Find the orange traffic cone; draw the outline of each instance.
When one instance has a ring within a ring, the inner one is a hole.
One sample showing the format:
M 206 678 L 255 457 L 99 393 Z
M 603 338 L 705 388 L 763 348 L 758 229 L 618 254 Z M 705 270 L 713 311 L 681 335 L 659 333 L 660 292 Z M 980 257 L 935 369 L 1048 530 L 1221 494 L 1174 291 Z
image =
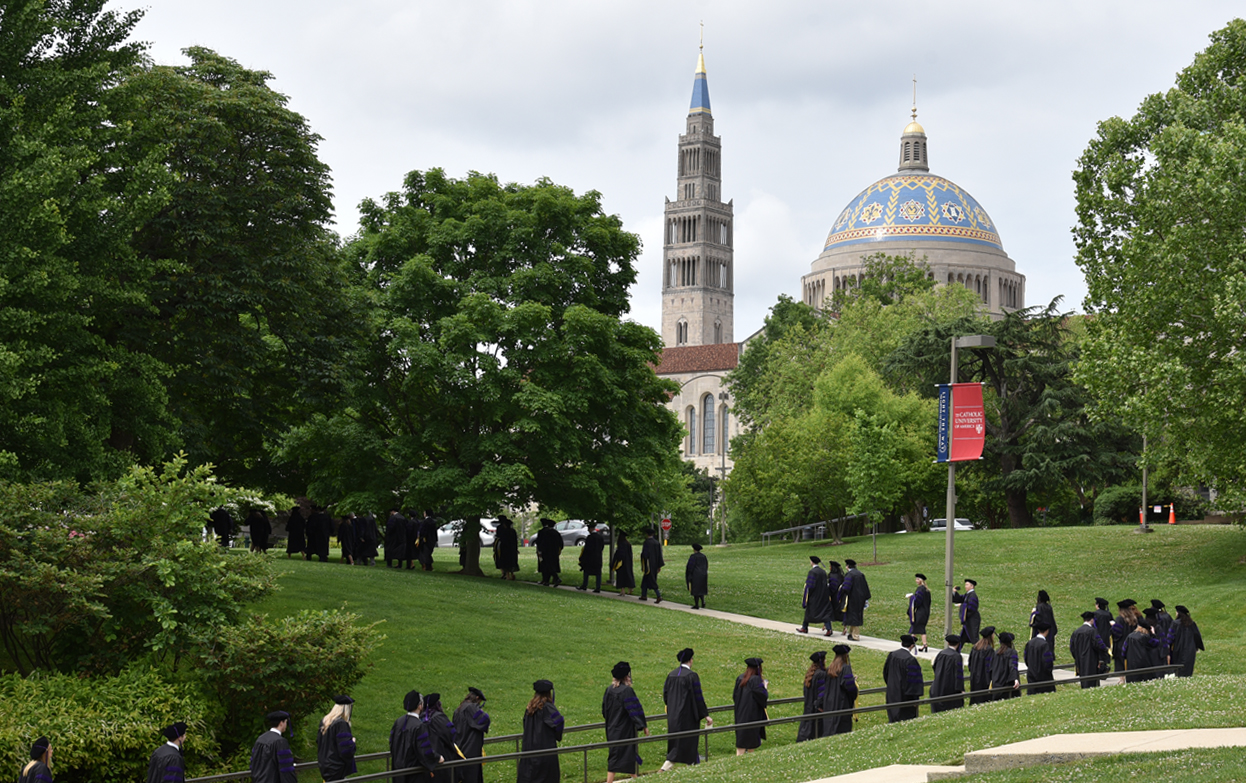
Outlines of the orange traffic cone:
M 1140 507 L 1139 513 L 1140 521 L 1141 526 L 1145 527 L 1146 523 L 1146 514 L 1145 507 Z
M 1168 522 L 1171 526 L 1176 524 L 1175 509 L 1175 503 L 1170 503 L 1170 512 Z

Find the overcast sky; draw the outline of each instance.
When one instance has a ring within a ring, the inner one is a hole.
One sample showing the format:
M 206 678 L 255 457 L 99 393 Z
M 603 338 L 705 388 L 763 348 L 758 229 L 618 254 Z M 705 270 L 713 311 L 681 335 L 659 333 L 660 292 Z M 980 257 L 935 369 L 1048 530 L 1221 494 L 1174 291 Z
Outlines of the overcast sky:
M 319 155 L 333 170 L 337 228 L 344 237 L 356 231 L 358 202 L 398 188 L 406 171 L 439 167 L 458 177 L 473 169 L 525 184 L 544 176 L 581 192 L 592 188 L 645 244 L 631 306 L 634 319 L 659 329 L 663 197 L 675 197 L 677 136 L 685 127 L 702 20 L 715 128 L 723 143 L 723 198 L 735 203 L 736 340 L 755 332 L 780 293 L 800 298 L 800 278 L 820 252 L 832 222 L 852 197 L 896 168 L 899 134 L 909 120 L 913 74 L 917 74 L 919 119 L 928 133 L 931 171 L 954 181 L 984 205 L 1027 283 L 1029 305 L 1064 296 L 1066 308 L 1080 310 L 1086 286 L 1073 259 L 1074 194 L 1071 173 L 1100 119 L 1131 115 L 1145 95 L 1167 89 L 1214 32 L 1243 10 L 1242 2 L 890 2 L 545 1 L 293 0 L 113 0 L 114 9 L 147 8 L 137 32 L 159 64 L 183 64 L 182 48 L 200 44 L 274 76 L 272 84 L 323 138 Z

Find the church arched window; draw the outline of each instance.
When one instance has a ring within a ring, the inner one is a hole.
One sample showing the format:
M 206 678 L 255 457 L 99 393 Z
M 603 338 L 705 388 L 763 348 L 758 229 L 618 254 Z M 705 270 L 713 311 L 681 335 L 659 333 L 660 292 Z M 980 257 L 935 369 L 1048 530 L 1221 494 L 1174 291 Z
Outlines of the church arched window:
M 689 433 L 688 450 L 687 452 L 689 456 L 697 454 L 697 441 L 698 437 L 697 422 L 697 412 L 695 406 L 691 406 L 687 409 L 686 416 L 686 420 Z
M 715 443 L 716 424 L 715 411 L 715 397 L 711 394 L 706 394 L 703 399 L 703 411 L 702 454 L 716 454 Z
M 720 321 L 716 321 L 714 325 L 714 341 L 716 345 L 722 343 L 722 325 Z

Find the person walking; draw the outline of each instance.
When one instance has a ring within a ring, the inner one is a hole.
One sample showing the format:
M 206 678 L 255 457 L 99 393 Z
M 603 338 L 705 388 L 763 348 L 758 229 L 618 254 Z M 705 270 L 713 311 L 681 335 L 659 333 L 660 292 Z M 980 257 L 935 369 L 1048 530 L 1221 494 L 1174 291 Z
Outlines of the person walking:
M 384 551 L 384 557 L 387 568 L 392 567 L 402 568 L 406 555 L 407 544 L 406 537 L 407 521 L 397 509 L 390 509 L 385 524 Z
M 297 783 L 297 774 L 294 769 L 294 756 L 283 733 L 288 729 L 290 714 L 284 711 L 273 711 L 266 715 L 266 722 L 270 728 L 258 737 L 252 748 L 249 767 L 253 783 Z
M 767 719 L 766 709 L 768 705 L 768 683 L 764 678 L 762 672 L 763 658 L 751 657 L 745 660 L 746 669 L 737 679 L 733 691 L 734 721 L 736 725 L 745 724 Z M 765 726 L 735 729 L 737 757 L 756 750 L 766 737 Z
M 972 644 L 979 636 L 980 621 L 979 600 L 976 590 L 977 581 L 968 578 L 964 580 L 965 592 L 962 596 L 959 586 L 954 588 L 953 603 L 960 605 L 959 615 L 962 626 L 960 634 L 962 647 L 966 644 Z
M 594 593 L 600 593 L 603 552 L 605 543 L 601 533 L 597 531 L 596 524 L 588 523 L 589 530 L 579 554 L 579 566 L 583 573 L 582 583 L 577 589 L 581 591 L 586 591 L 590 577 L 596 577 Z
M 991 677 L 991 692 L 992 700 L 1007 699 L 1019 696 L 1020 680 L 1019 676 L 1018 657 L 1014 647 L 1015 636 L 1008 632 L 1000 632 L 999 637 L 999 647 L 996 651 L 992 662 Z
M 1173 627 L 1173 639 L 1171 647 L 1171 663 L 1181 665 L 1181 669 L 1176 672 L 1178 677 L 1192 677 L 1198 651 L 1205 651 L 1204 643 L 1197 625 L 1192 619 L 1188 608 L 1182 605 L 1177 605 L 1175 609 L 1177 613 Z
M 908 633 L 920 637 L 921 646 L 920 650 L 924 652 L 928 651 L 926 627 L 928 623 L 931 609 L 931 594 L 926 585 L 926 576 L 921 573 L 915 573 L 916 586 L 914 592 L 906 595 L 908 602 L 908 609 L 907 614 L 910 624 Z
M 355 565 L 356 536 L 354 524 L 354 514 L 348 513 L 341 518 L 337 531 L 337 540 L 340 548 L 342 563 L 349 565 Z
M 519 548 L 518 535 L 513 526 L 513 522 L 506 515 L 499 515 L 494 544 L 495 567 L 501 571 L 503 580 L 514 580 L 518 569 L 518 552 Z
M 321 776 L 324 781 L 338 781 L 358 771 L 355 760 L 356 744 L 352 730 L 351 719 L 354 699 L 347 695 L 334 696 L 334 707 L 320 721 L 317 741 L 317 757 Z
M 890 652 L 886 658 L 883 670 L 883 677 L 886 688 L 886 702 L 889 706 L 887 710 L 889 724 L 916 718 L 918 714 L 918 708 L 914 705 L 907 706 L 903 703 L 921 699 L 924 693 L 924 682 L 920 661 L 912 654 L 917 640 L 912 634 L 905 634 L 900 637 L 901 648 Z
M 423 716 L 428 737 L 434 753 L 438 755 L 442 764 L 447 759 L 455 761 L 462 757 L 457 747 L 454 726 L 442 708 L 439 693 L 430 693 L 424 696 L 424 712 Z M 439 766 L 432 771 L 431 776 L 434 783 L 454 783 L 456 777 L 455 770 Z
M 872 596 L 865 576 L 857 567 L 856 560 L 844 559 L 848 568 L 836 599 L 843 605 L 845 634 L 850 640 L 860 641 L 860 628 L 864 623 L 864 611 L 867 603 Z
M 166 741 L 154 751 L 149 761 L 146 783 L 185 783 L 185 764 L 182 751 L 187 725 L 183 722 L 175 722 L 160 731 Z
M 555 521 L 548 518 L 542 518 L 540 522 L 542 526 L 535 538 L 535 546 L 537 550 L 538 564 L 538 569 L 542 576 L 541 585 L 546 586 L 556 586 L 561 585 L 559 557 L 564 545 L 561 535 L 554 529 Z
M 654 529 L 651 527 L 646 530 L 646 537 L 643 543 L 640 555 L 642 574 L 640 601 L 647 601 L 647 591 L 652 590 L 655 595 L 655 604 L 660 604 L 662 599 L 657 579 L 664 562 L 661 543 L 655 538 Z
M 356 564 L 370 566 L 374 565 L 378 550 L 378 530 L 375 517 L 371 512 L 355 518 L 355 550 Z
M 1028 641 L 1024 649 L 1024 658 L 1027 668 L 1028 695 L 1055 692 L 1053 671 L 1054 665 L 1054 657 L 1049 640 L 1053 632 L 1051 626 L 1045 621 L 1039 620 L 1032 627 L 1037 634 Z
M 287 540 L 286 549 L 288 559 L 295 554 L 303 555 L 306 549 L 306 532 L 305 521 L 300 506 L 292 507 L 286 524 L 287 528 Z
M 648 737 L 647 720 L 642 706 L 633 689 L 630 663 L 621 660 L 612 668 L 610 684 L 603 694 L 602 713 L 607 741 L 635 739 L 641 731 Z M 642 761 L 635 743 L 610 747 L 608 753 L 606 783 L 613 783 L 616 774 L 638 775 Z
M 1047 638 L 1050 650 L 1054 651 L 1055 640 L 1058 630 L 1049 594 L 1044 590 L 1038 590 L 1035 606 L 1030 615 L 1031 639 L 1039 635 L 1038 624 L 1045 624 L 1049 626 L 1049 632 Z
M 50 768 L 53 754 L 49 738 L 40 736 L 33 743 L 29 754 L 30 758 L 19 774 L 18 783 L 53 783 L 53 776 Z
M 1132 683 L 1161 678 L 1162 674 L 1155 672 L 1145 672 L 1138 674 L 1130 674 L 1136 671 L 1162 665 L 1165 661 L 1160 658 L 1160 643 L 1152 634 L 1152 622 L 1144 618 L 1139 620 L 1135 628 L 1126 639 L 1123 645 L 1124 649 L 1126 672 L 1125 682 Z
M 246 521 L 251 541 L 251 551 L 258 552 L 267 552 L 269 548 L 269 540 L 273 529 L 266 513 L 262 509 L 252 508 Z
M 1093 622 L 1095 630 L 1110 653 L 1113 641 L 1111 631 L 1113 617 L 1108 608 L 1110 604 L 1106 598 L 1096 597 L 1094 601 L 1095 605 Z
M 393 777 L 394 783 L 421 783 L 430 776 L 438 763 L 444 762 L 443 758 L 433 754 L 433 748 L 422 715 L 424 708 L 422 694 L 416 690 L 411 690 L 405 696 L 403 702 L 404 715 L 396 720 L 391 729 L 389 742 L 391 767 L 395 770 L 411 769 L 420 771 Z
M 611 568 L 615 581 L 615 586 L 619 591 L 619 596 L 629 595 L 636 586 L 634 572 L 632 548 L 626 533 L 620 532 L 617 539 L 614 554 L 611 561 Z
M 313 556 L 318 557 L 321 563 L 328 561 L 329 541 L 333 531 L 333 523 L 332 518 L 322 506 L 313 506 L 313 511 L 307 521 L 307 551 L 304 558 L 311 560 Z
M 695 542 L 692 546 L 693 551 L 687 562 L 685 572 L 685 581 L 693 601 L 692 609 L 705 608 L 705 597 L 708 591 L 708 559 L 702 552 L 702 545 Z
M 827 572 L 828 590 L 831 606 L 831 611 L 828 621 L 833 629 L 835 623 L 843 624 L 843 604 L 839 597 L 845 575 L 840 563 L 832 560 L 827 562 Z M 845 630 L 844 635 L 847 635 Z
M 796 629 L 800 633 L 807 634 L 810 622 L 824 625 L 824 635 L 829 637 L 832 633 L 829 617 L 831 610 L 831 600 L 827 575 L 820 565 L 821 559 L 815 555 L 809 556 L 810 568 L 807 573 L 802 600 L 802 607 L 804 611 L 802 626 Z
M 699 676 L 692 670 L 693 648 L 685 648 L 676 655 L 680 666 L 668 674 L 664 684 L 663 699 L 666 706 L 668 734 L 689 731 L 699 728 L 702 719 L 708 728 L 714 726 L 703 696 Z M 670 771 L 675 763 L 698 764 L 700 760 L 697 748 L 698 744 L 696 736 L 668 739 L 668 752 L 660 771 Z
M 859 691 L 849 658 L 851 648 L 844 643 L 831 648 L 836 657 L 827 667 L 828 682 L 825 709 L 826 713 L 834 713 L 854 708 Z M 825 719 L 824 726 L 827 735 L 844 734 L 852 731 L 854 718 L 852 714 L 845 713 L 841 715 L 831 715 Z
M 960 642 L 959 634 L 948 634 L 944 638 L 947 645 L 937 653 L 933 663 L 933 677 L 929 694 L 931 698 L 960 694 L 964 693 L 964 666 L 962 656 L 956 649 Z M 935 713 L 964 707 L 964 697 L 957 699 L 950 699 L 931 703 L 931 713 Z
M 1125 671 L 1125 641 L 1137 626 L 1138 622 L 1142 618 L 1136 607 L 1136 602 L 1131 599 L 1127 599 L 1117 602 L 1119 612 L 1111 626 L 1113 666 L 1114 673 L 1120 673 Z
M 803 686 L 803 715 L 817 716 L 825 710 L 828 682 L 826 663 L 827 652 L 823 650 L 810 655 L 810 664 L 805 674 Z M 819 717 L 802 721 L 799 726 L 796 741 L 800 742 L 818 738 L 827 735 L 824 719 Z
M 523 734 L 521 748 L 523 752 L 555 748 L 563 736 L 564 720 L 554 704 L 554 686 L 551 681 L 542 679 L 533 683 L 534 695 L 526 707 L 523 719 Z M 558 754 L 519 759 L 517 778 L 518 783 L 561 783 L 560 765 Z
M 991 686 L 995 652 L 994 626 L 986 626 L 980 630 L 980 637 L 974 644 L 969 654 L 968 664 L 970 675 L 970 705 L 981 704 L 992 700 L 992 696 L 987 692 Z M 957 653 L 965 642 L 963 635 L 958 635 Z
M 458 750 L 465 759 L 479 758 L 483 757 L 484 735 L 488 733 L 491 723 L 490 715 L 482 708 L 487 699 L 479 688 L 468 687 L 468 693 L 454 712 L 452 720 Z M 483 775 L 483 764 L 477 764 L 458 768 L 457 779 L 463 783 L 482 783 Z
M 433 559 L 434 551 L 439 545 L 438 535 L 439 521 L 431 509 L 425 509 L 423 518 L 420 523 L 418 556 L 423 571 L 428 572 L 433 571 Z
M 219 546 L 227 548 L 231 546 L 231 540 L 234 530 L 234 521 L 232 516 L 223 506 L 217 508 L 210 513 L 211 525 L 214 532 L 218 538 Z
M 1097 611 L 1084 611 L 1081 616 L 1084 622 L 1070 635 L 1069 650 L 1075 666 L 1075 672 L 1079 678 L 1094 678 L 1081 680 L 1082 689 L 1097 687 L 1102 679 L 1095 676 L 1107 672 L 1110 655 L 1108 648 L 1096 629 Z

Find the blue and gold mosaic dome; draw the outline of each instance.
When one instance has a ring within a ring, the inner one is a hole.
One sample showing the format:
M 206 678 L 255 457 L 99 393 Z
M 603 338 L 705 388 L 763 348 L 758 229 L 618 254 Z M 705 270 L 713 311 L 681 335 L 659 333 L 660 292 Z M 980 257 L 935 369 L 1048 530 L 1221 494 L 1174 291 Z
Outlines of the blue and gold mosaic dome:
M 908 238 L 987 245 L 1002 251 L 1002 243 L 989 216 L 972 196 L 947 179 L 929 174 L 913 172 L 893 175 L 880 180 L 856 196 L 840 214 L 827 238 L 823 252 L 838 246 Z

